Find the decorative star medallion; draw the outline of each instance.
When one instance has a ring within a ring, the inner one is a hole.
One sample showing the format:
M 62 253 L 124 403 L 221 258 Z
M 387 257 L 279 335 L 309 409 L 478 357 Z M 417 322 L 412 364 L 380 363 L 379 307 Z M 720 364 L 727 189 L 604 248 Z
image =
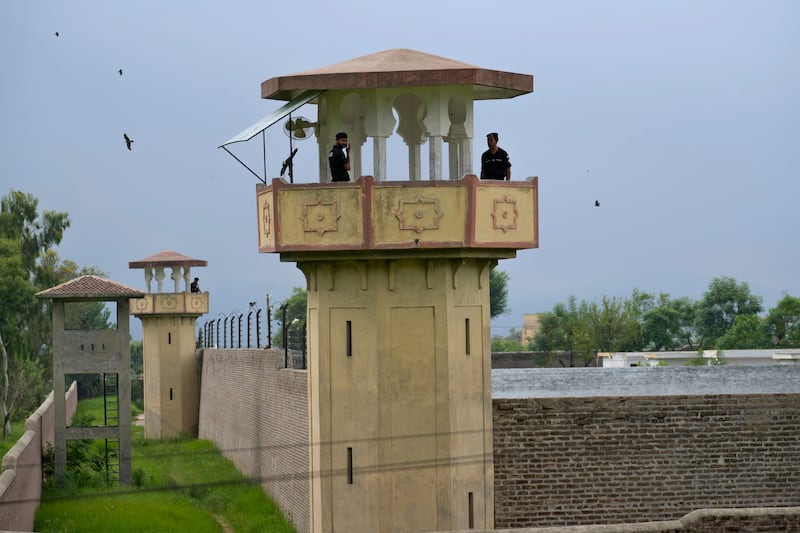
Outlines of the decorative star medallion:
M 203 298 L 196 296 L 191 296 L 189 300 L 189 306 L 191 310 L 196 311 L 201 311 L 204 307 L 204 303 Z
M 340 215 L 338 209 L 338 202 L 334 201 L 324 201 L 320 198 L 315 202 L 305 203 L 303 213 L 301 219 L 303 222 L 305 232 L 316 232 L 321 236 L 326 232 L 333 232 L 338 231 L 338 222 Z
M 492 214 L 494 229 L 501 229 L 504 233 L 509 229 L 516 229 L 517 209 L 517 204 L 516 199 L 505 196 L 501 199 L 495 199 Z
M 161 302 L 162 308 L 166 310 L 173 310 L 177 308 L 178 303 L 176 298 L 172 295 L 166 295 L 162 297 Z
M 417 196 L 415 200 L 409 201 L 400 201 L 400 206 L 394 214 L 399 221 L 399 227 L 403 230 L 413 230 L 418 234 L 427 229 L 439 229 L 438 221 L 443 215 L 439 209 L 439 199 L 428 199 Z

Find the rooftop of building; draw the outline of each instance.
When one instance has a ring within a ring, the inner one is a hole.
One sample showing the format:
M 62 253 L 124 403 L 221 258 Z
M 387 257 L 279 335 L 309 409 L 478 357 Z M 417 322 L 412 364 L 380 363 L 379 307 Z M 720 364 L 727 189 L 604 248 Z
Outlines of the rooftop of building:
M 137 298 L 146 295 L 142 291 L 95 275 L 85 275 L 36 293 L 37 298 L 46 299 L 79 300 L 112 300 L 128 298 Z
M 307 90 L 376 89 L 433 86 L 451 86 L 468 85 L 473 87 L 475 100 L 509 98 L 533 92 L 533 76 L 483 68 L 448 58 L 408 49 L 389 49 L 314 69 L 268 79 L 261 84 L 262 98 L 290 101 Z
M 157 266 L 179 265 L 192 267 L 197 266 L 201 266 L 205 267 L 208 264 L 206 260 L 192 258 L 182 254 L 169 250 L 165 250 L 145 258 L 129 262 L 129 268 L 145 268 Z

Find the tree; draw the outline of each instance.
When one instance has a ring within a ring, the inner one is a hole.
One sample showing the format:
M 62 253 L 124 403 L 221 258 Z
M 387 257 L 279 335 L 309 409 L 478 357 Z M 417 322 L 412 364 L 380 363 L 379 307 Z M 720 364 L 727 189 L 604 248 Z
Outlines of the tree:
M 642 348 L 650 349 L 655 351 L 662 350 L 686 349 L 695 350 L 698 342 L 695 324 L 695 312 L 696 304 L 687 297 L 672 299 L 665 293 L 661 293 L 653 306 L 645 311 L 641 317 L 643 336 Z
M 769 339 L 772 346 L 780 348 L 789 348 L 800 347 L 800 298 L 792 297 L 787 294 L 777 303 L 776 307 L 770 309 L 765 321 L 765 332 Z
M 4 440 L 11 431 L 11 418 L 18 411 L 28 413 L 34 411 L 43 398 L 46 388 L 45 369 L 39 360 L 23 357 L 19 357 L 10 360 L 1 333 L 0 335 L 0 371 L 2 371 L 2 389 L 0 393 L 0 412 L 2 427 L 2 435 Z
M 647 346 L 656 351 L 663 349 L 672 350 L 678 344 L 679 322 L 679 314 L 677 309 L 672 305 L 668 295 L 662 293 L 659 297 L 657 305 L 645 312 L 642 317 L 642 325 L 644 336 L 647 341 Z
M 579 319 L 575 334 L 576 342 L 576 350 L 585 361 L 591 361 L 597 352 L 626 351 L 636 350 L 640 348 L 637 343 L 640 338 L 639 325 L 634 308 L 630 302 L 615 297 L 611 298 L 604 296 L 599 304 L 582 302 L 579 311 Z
M 303 325 L 305 324 L 307 313 L 307 291 L 299 287 L 294 287 L 292 295 L 283 302 L 275 315 L 278 325 L 276 333 L 273 336 L 272 342 L 273 346 L 283 346 L 284 313 L 283 312 L 284 306 L 286 310 L 285 314 L 286 324 L 289 328 L 288 335 L 288 345 L 290 349 L 300 350 L 304 340 L 302 336 Z
M 630 319 L 634 321 L 636 325 L 631 324 L 631 328 L 629 332 L 629 338 L 626 342 L 632 347 L 628 349 L 642 349 L 649 344 L 644 326 L 644 318 L 646 314 L 650 312 L 664 299 L 668 299 L 668 295 L 662 293 L 657 300 L 653 294 L 642 291 L 638 289 L 634 289 L 632 293 L 631 298 L 623 301 L 623 307 L 628 314 Z
M 491 352 L 519 352 L 524 350 L 521 341 L 520 343 L 521 332 L 515 328 L 511 328 L 507 336 L 493 336 L 491 340 Z
M 130 344 L 131 366 L 131 375 L 134 377 L 140 377 L 143 373 L 143 346 L 142 341 L 131 341 Z
M 143 409 L 143 350 L 142 341 L 130 341 L 131 367 L 131 401 L 140 408 Z
M 732 325 L 717 341 L 716 346 L 717 349 L 749 349 L 766 348 L 769 343 L 765 330 L 762 319 L 755 315 L 737 315 Z
M 508 305 L 508 292 L 507 287 L 509 275 L 505 272 L 494 267 L 490 272 L 490 317 L 495 318 L 509 312 Z
M 702 339 L 701 335 L 697 328 L 697 311 L 698 303 L 693 301 L 687 297 L 682 297 L 671 301 L 671 305 L 675 310 L 677 314 L 677 332 L 678 348 L 691 350 L 693 351 L 699 349 Z
M 3 416 L 4 429 L 8 430 L 8 423 L 15 411 L 27 412 L 34 410 L 43 397 L 47 387 L 42 356 L 47 354 L 42 348 L 49 345 L 50 329 L 50 319 L 47 307 L 34 296 L 37 291 L 49 287 L 41 284 L 42 279 L 39 261 L 48 250 L 59 244 L 70 222 L 67 214 L 46 210 L 40 217 L 38 213 L 38 200 L 31 195 L 12 190 L 0 200 L 0 336 L 7 365 L 3 366 L 1 399 L 5 399 L 0 411 Z
M 34 272 L 37 259 L 45 252 L 61 242 L 64 231 L 70 226 L 70 220 L 66 213 L 45 210 L 40 218 L 37 213 L 38 201 L 33 195 L 13 190 L 0 200 L 0 236 L 20 241 L 22 251 L 23 267 L 30 273 Z
M 39 290 L 50 287 L 43 285 L 37 262 L 48 250 L 59 244 L 70 223 L 67 213 L 47 211 L 38 216 L 38 200 L 31 195 L 12 190 L 0 201 L 0 240 L 5 241 L 0 247 L 0 254 L 5 254 L 0 260 L 18 264 L 22 271 L 17 268 L 9 274 L 13 278 L 0 280 L 3 284 L 10 282 L 16 286 L 23 282 L 27 284 L 24 294 L 17 294 L 14 301 L 3 300 L 0 309 L 0 327 L 12 358 L 18 354 L 35 358 L 49 335 L 49 328 L 41 324 L 48 316 L 34 295 Z M 8 240 L 17 245 L 9 247 Z
M 22 265 L 21 249 L 20 242 L 4 237 L 0 237 L 0 332 L 4 339 L 5 345 L 15 347 L 20 351 L 23 337 L 22 333 L 26 328 L 25 318 L 35 309 L 36 301 L 28 273 Z
M 41 390 L 45 385 L 43 366 L 38 359 L 38 353 L 32 354 L 22 346 L 31 343 L 27 334 L 30 330 L 26 317 L 32 317 L 37 307 L 37 302 L 27 273 L 22 264 L 20 243 L 4 237 L 0 237 L 0 353 L 2 360 L 0 383 L 0 418 L 4 439 L 11 431 L 11 417 L 20 409 L 35 410 L 37 401 L 42 395 Z
M 702 345 L 713 346 L 719 338 L 723 336 L 733 324 L 736 317 L 740 315 L 756 315 L 762 311 L 762 298 L 751 294 L 749 287 L 746 282 L 739 283 L 731 277 L 718 277 L 711 280 L 707 290 L 698 304 L 696 312 L 696 326 L 702 337 Z
M 615 351 L 639 349 L 643 343 L 644 333 L 639 317 L 652 307 L 653 295 L 635 290 L 631 299 L 611 298 L 604 296 L 601 303 L 581 301 L 579 305 L 574 295 L 570 296 L 568 304 L 557 303 L 551 312 L 542 314 L 539 323 L 539 330 L 527 347 L 548 356 L 556 352 L 566 352 L 569 356 L 569 367 L 575 366 L 575 358 L 587 367 L 593 362 L 598 351 Z
M 554 306 L 551 312 L 541 314 L 539 322 L 539 330 L 528 345 L 528 349 L 548 355 L 562 351 L 569 355 L 569 367 L 574 366 L 575 335 L 575 329 L 579 320 L 578 309 L 575 296 L 571 294 L 567 304 L 559 303 Z

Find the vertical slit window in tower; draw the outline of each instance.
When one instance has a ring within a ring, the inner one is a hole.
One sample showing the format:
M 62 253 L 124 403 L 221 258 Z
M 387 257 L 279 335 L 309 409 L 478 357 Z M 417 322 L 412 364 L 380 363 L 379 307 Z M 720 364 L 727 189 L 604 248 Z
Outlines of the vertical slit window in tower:
M 169 399 L 172 400 L 173 400 L 173 388 L 170 388 L 169 391 Z
M 346 323 L 346 353 L 347 357 L 352 357 L 352 321 L 348 320 Z
M 171 344 L 171 332 L 168 332 L 168 344 Z
M 473 492 L 468 492 L 468 525 L 469 529 L 474 529 L 474 503 Z
M 91 350 L 93 351 L 95 350 L 95 346 L 93 342 L 91 345 Z
M 347 484 L 353 484 L 353 460 L 352 447 L 347 447 Z
M 470 321 L 468 317 L 465 321 L 465 351 L 466 355 L 471 355 L 470 334 Z

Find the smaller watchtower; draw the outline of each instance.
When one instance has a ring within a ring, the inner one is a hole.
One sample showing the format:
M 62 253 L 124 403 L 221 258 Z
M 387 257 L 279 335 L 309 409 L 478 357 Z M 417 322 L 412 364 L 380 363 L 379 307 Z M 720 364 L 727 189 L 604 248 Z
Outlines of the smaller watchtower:
M 92 275 L 86 275 L 37 293 L 39 299 L 52 299 L 53 373 L 54 404 L 55 472 L 57 481 L 63 481 L 66 464 L 66 440 L 71 439 L 105 439 L 109 457 L 117 456 L 118 464 L 119 483 L 131 484 L 131 410 L 129 298 L 143 296 L 142 292 L 118 283 Z M 66 427 L 65 378 L 66 374 L 102 374 L 106 410 L 104 425 L 97 427 Z M 66 328 L 66 307 L 69 303 L 94 302 L 116 302 L 117 329 L 89 330 Z M 110 471 L 113 466 L 110 459 L 107 467 Z
M 197 318 L 209 311 L 209 293 L 200 291 L 199 284 L 192 284 L 191 267 L 207 267 L 207 261 L 193 258 L 168 250 L 137 261 L 129 261 L 129 268 L 144 268 L 147 295 L 131 301 L 131 312 L 141 320 L 143 325 L 143 344 L 145 431 L 145 438 L 172 438 L 182 435 L 197 436 L 199 408 L 199 375 L 195 341 L 195 327 Z M 172 291 L 165 290 L 165 281 L 168 268 L 170 275 Z M 151 292 L 151 281 L 156 279 L 156 292 Z

